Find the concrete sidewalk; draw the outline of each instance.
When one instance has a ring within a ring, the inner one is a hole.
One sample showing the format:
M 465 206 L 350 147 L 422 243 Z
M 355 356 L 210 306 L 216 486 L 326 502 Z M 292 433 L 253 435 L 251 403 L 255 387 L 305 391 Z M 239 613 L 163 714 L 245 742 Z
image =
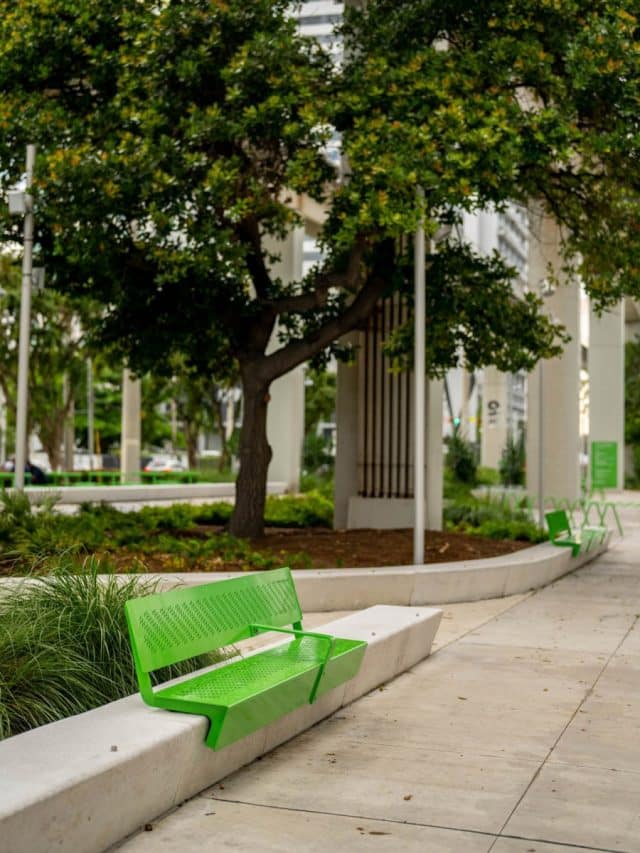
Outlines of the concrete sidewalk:
M 435 654 L 412 670 L 207 791 L 117 848 L 128 853 L 213 850 L 292 851 L 494 851 L 498 853 L 550 853 L 554 851 L 640 851 L 640 531 L 637 527 L 594 563 L 538 592 L 526 596 L 446 607 Z

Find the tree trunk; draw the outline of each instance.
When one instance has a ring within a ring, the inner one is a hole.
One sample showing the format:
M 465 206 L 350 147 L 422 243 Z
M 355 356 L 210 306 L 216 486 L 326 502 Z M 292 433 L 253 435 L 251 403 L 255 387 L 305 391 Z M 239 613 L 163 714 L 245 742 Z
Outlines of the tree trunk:
M 62 410 L 58 410 L 52 417 L 47 427 L 38 429 L 38 435 L 49 462 L 52 471 L 56 471 L 60 469 L 61 455 L 61 449 L 64 427 L 65 414 Z
M 245 374 L 243 378 L 243 420 L 240 435 L 240 445 L 239 456 L 240 464 L 236 487 L 236 495 L 235 504 L 229 527 L 230 533 L 235 536 L 246 538 L 256 538 L 264 532 L 264 512 L 266 496 L 267 473 L 272 454 L 266 435 L 269 383 L 259 382 Z
M 185 431 L 187 450 L 188 466 L 191 471 L 196 470 L 197 466 L 197 448 L 198 430 L 192 423 L 185 423 Z

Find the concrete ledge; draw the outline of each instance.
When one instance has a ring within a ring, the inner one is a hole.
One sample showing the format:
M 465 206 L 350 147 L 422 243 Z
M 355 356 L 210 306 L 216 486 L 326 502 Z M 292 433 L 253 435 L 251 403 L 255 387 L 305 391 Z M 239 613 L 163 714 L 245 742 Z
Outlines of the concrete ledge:
M 390 605 L 415 606 L 467 602 L 507 596 L 540 588 L 594 559 L 607 549 L 608 543 L 572 559 L 569 549 L 544 543 L 507 555 L 487 559 L 423 565 L 353 569 L 298 570 L 293 572 L 297 593 L 304 612 L 327 612 L 339 610 L 357 610 L 383 603 Z M 163 587 L 171 587 L 177 583 L 193 585 L 239 576 L 239 573 L 183 573 L 167 575 L 154 575 Z
M 235 483 L 194 483 L 190 484 L 172 483 L 152 484 L 66 486 L 30 487 L 24 491 L 32 502 L 37 502 L 48 496 L 55 495 L 61 504 L 69 505 L 89 502 L 104 503 L 147 501 L 176 501 L 194 499 L 235 498 Z M 267 485 L 267 494 L 283 494 L 286 489 L 286 483 L 272 482 Z
M 0 850 L 15 853 L 99 853 L 173 807 L 294 736 L 428 656 L 442 612 L 431 608 L 378 606 L 329 623 L 322 629 L 349 639 L 363 639 L 369 643 L 361 668 L 356 678 L 258 732 L 216 753 L 204 746 L 207 723 L 204 717 L 167 712 L 145 706 L 137 695 L 0 742 Z

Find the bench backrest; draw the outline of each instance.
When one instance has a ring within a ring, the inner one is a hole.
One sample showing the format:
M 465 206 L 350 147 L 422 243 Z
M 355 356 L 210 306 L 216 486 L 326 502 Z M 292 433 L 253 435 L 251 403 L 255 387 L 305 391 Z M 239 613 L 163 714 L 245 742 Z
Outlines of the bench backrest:
M 300 622 L 302 615 L 290 570 L 285 568 L 222 581 L 164 592 L 130 600 L 124 605 L 137 670 L 146 673 L 234 643 L 251 635 L 249 624 L 256 623 L 280 627 Z
M 571 530 L 566 512 L 563 510 L 558 510 L 546 514 L 545 516 L 548 526 L 550 539 L 554 539 L 561 534 L 571 534 Z

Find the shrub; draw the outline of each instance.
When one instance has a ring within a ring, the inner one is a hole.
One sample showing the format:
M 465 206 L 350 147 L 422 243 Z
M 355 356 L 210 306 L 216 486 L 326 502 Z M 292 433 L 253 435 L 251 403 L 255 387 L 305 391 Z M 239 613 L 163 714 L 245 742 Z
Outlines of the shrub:
M 444 521 L 448 529 L 499 539 L 509 539 L 536 542 L 544 540 L 546 536 L 531 520 L 526 510 L 520 506 L 513 507 L 504 499 L 499 500 L 488 498 L 482 499 L 468 498 L 450 504 L 444 508 Z
M 488 538 L 519 541 L 526 541 L 534 543 L 546 540 L 546 535 L 538 526 L 531 521 L 527 520 L 487 520 L 479 525 L 474 531 L 475 534 L 488 537 Z
M 458 427 L 454 427 L 453 435 L 447 439 L 447 445 L 446 466 L 456 481 L 463 483 L 473 485 L 476 483 L 476 475 L 477 467 L 476 454 L 473 445 L 462 436 Z
M 305 472 L 313 474 L 327 472 L 331 470 L 334 465 L 334 457 L 331 451 L 332 442 L 330 437 L 328 437 L 314 433 L 310 433 L 305 436 L 303 450 L 303 467 Z
M 499 485 L 501 481 L 499 471 L 493 468 L 483 466 L 479 466 L 477 470 L 476 479 L 477 484 L 489 486 Z
M 300 493 L 316 492 L 320 494 L 324 497 L 333 502 L 334 490 L 334 473 L 332 471 L 322 474 L 302 474 L 300 480 Z
M 63 515 L 52 511 L 50 507 L 32 508 L 26 497 L 22 496 L 0 514 L 0 562 L 0 571 L 13 574 L 49 573 L 63 557 L 70 571 L 83 571 L 83 562 L 89 554 L 98 555 L 109 569 L 109 555 L 124 551 L 147 555 L 169 555 L 176 558 L 165 566 L 175 571 L 193 568 L 196 561 L 204 571 L 211 562 L 239 562 L 238 568 L 270 568 L 282 564 L 278 558 L 256 552 L 249 544 L 221 533 L 212 534 L 196 527 L 226 524 L 233 509 L 229 503 L 219 502 L 201 506 L 178 504 L 168 507 L 146 507 L 136 512 L 122 512 L 108 505 L 83 505 L 77 515 Z M 333 500 L 323 492 L 311 491 L 301 496 L 270 496 L 266 501 L 265 519 L 266 525 L 278 527 L 331 527 L 333 515 Z M 309 563 L 305 554 L 298 559 L 291 558 L 291 565 Z
M 88 710 L 138 691 L 124 615 L 124 604 L 127 599 L 156 592 L 156 584 L 133 577 L 123 580 L 113 577 L 99 578 L 100 562 L 89 560 L 84 574 L 68 574 L 68 563 L 60 559 L 57 575 L 3 589 L 0 598 L 0 739 Z M 163 670 L 159 680 L 178 676 L 221 659 L 222 653 L 203 656 Z
M 525 481 L 525 450 L 524 433 L 520 432 L 518 439 L 514 440 L 513 436 L 510 432 L 507 437 L 507 441 L 502 453 L 499 466 L 500 479 L 503 485 L 508 486 L 510 485 L 517 486 L 523 485 Z
M 333 522 L 333 514 L 334 508 L 333 501 L 318 491 L 310 491 L 301 496 L 271 496 L 267 498 L 265 513 L 265 522 L 267 526 L 284 527 L 331 527 Z

